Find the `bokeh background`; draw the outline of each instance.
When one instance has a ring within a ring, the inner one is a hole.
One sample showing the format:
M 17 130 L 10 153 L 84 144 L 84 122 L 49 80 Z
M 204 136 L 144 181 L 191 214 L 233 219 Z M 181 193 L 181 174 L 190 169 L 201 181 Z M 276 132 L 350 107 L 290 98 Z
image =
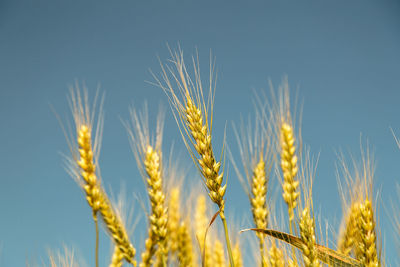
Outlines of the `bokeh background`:
M 134 233 L 135 247 L 142 249 L 146 222 L 139 198 L 144 199 L 147 206 L 146 192 L 129 145 L 126 131 L 120 121 L 129 119 L 128 106 L 140 108 L 146 99 L 153 119 L 160 103 L 166 108 L 165 150 L 169 150 L 172 143 L 181 161 L 191 163 L 169 108 L 167 98 L 161 89 L 145 81 L 154 81 L 149 71 L 160 72 L 158 57 L 164 62 L 169 58 L 167 43 L 174 49 L 179 43 L 187 59 L 198 49 L 203 72 L 207 74 L 210 49 L 216 58 L 218 78 L 215 100 L 214 141 L 220 148 L 226 126 L 227 141 L 234 154 L 237 150 L 231 126 L 241 115 L 245 117 L 254 110 L 253 102 L 254 92 L 267 92 L 269 78 L 276 87 L 287 74 L 293 97 L 297 91 L 299 102 L 304 104 L 302 129 L 303 141 L 310 146 L 313 154 L 320 155 L 314 187 L 315 211 L 336 231 L 340 222 L 341 208 L 335 172 L 336 153 L 341 150 L 359 155 L 360 139 L 369 141 L 377 160 L 376 189 L 380 191 L 380 223 L 387 262 L 393 265 L 398 254 L 391 220 L 394 216 L 389 203 L 399 199 L 394 186 L 399 182 L 400 153 L 390 129 L 400 136 L 400 2 L 396 0 L 370 1 L 366 0 L 342 1 L 143 1 L 19 1 L 1 0 L 0 5 L 0 251 L 0 266 L 23 266 L 27 263 L 44 265 L 48 249 L 59 250 L 65 245 L 72 248 L 89 266 L 93 266 L 94 231 L 90 210 L 80 189 L 64 170 L 62 153 L 69 155 L 68 147 L 55 113 L 66 123 L 71 118 L 67 100 L 68 88 L 76 82 L 86 84 L 92 97 L 98 85 L 105 94 L 105 123 L 100 161 L 104 186 L 116 196 L 123 189 L 134 208 L 134 220 L 140 218 Z M 249 204 L 232 168 L 228 163 L 230 176 L 227 194 L 227 215 L 239 228 L 249 226 Z M 106 236 L 101 234 L 100 266 L 108 266 L 111 245 Z M 188 179 L 200 179 L 195 174 Z M 193 166 L 188 172 L 197 173 Z

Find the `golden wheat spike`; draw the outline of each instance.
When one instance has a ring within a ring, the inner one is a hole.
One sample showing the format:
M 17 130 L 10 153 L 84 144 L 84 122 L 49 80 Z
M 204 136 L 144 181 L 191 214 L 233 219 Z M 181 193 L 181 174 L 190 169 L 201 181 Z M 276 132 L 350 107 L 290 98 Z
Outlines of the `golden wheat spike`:
M 297 188 L 299 184 L 299 182 L 295 180 L 298 171 L 296 151 L 295 140 L 293 129 L 291 125 L 286 122 L 283 122 L 281 128 L 281 170 L 282 168 L 284 182 L 283 183 L 283 198 L 288 206 L 289 219 L 291 223 L 294 219 L 294 210 L 297 205 L 297 199 L 299 196 L 299 192 L 297 192 Z
M 191 236 L 189 230 L 187 223 L 183 222 L 182 222 L 177 230 L 178 230 L 178 238 L 177 243 L 178 241 L 178 246 L 177 251 L 178 249 L 178 254 L 179 266 L 182 267 L 189 267 L 194 266 L 194 258 L 192 242 Z
M 156 251 L 156 240 L 154 236 L 153 232 L 150 227 L 149 231 L 149 235 L 145 242 L 145 250 L 141 255 L 141 263 L 138 265 L 141 267 L 150 267 L 152 264 L 152 258 Z
M 351 205 L 348 212 L 345 224 L 345 228 L 343 233 L 339 237 L 338 251 L 344 254 L 345 255 L 350 255 L 351 251 L 352 251 L 357 238 L 357 233 L 358 229 L 357 222 L 357 218 L 359 218 L 360 214 L 360 203 L 357 202 L 359 201 L 354 201 Z
M 125 260 L 135 266 L 137 265 L 135 258 L 136 251 L 129 239 L 128 233 L 121 220 L 112 207 L 105 193 L 101 190 L 101 200 L 100 213 L 107 228 L 114 242 L 119 249 Z
M 275 242 L 272 242 L 272 244 L 269 250 L 269 266 L 274 267 L 284 267 L 284 257 L 283 253 L 280 249 L 276 247 Z
M 167 244 L 166 240 L 167 234 L 167 224 L 168 218 L 167 209 L 165 206 L 165 196 L 162 187 L 163 183 L 162 182 L 161 169 L 160 156 L 158 152 L 154 150 L 152 146 L 149 145 L 146 152 L 144 164 L 148 177 L 147 181 L 148 185 L 148 192 L 151 204 L 152 212 L 149 218 L 150 222 L 151 229 L 153 233 L 158 246 L 158 252 L 161 258 L 162 262 L 166 263 L 167 259 L 166 258 L 168 253 L 167 248 Z
M 110 263 L 109 267 L 120 267 L 122 266 L 124 257 L 121 251 L 118 246 L 115 246 L 114 251 L 112 257 L 111 263 Z
M 360 262 L 367 267 L 380 266 L 377 255 L 376 243 L 375 224 L 372 206 L 370 199 L 366 199 L 360 206 L 360 216 L 358 220 L 359 226 L 359 237 L 358 246 L 361 252 Z
M 176 255 L 175 255 L 178 249 L 178 231 L 180 220 L 180 188 L 178 187 L 173 187 L 170 192 L 170 198 L 168 202 L 168 244 L 171 255 L 173 259 L 174 259 Z
M 300 219 L 299 226 L 301 238 L 303 242 L 302 250 L 304 263 L 306 267 L 320 267 L 321 265 L 318 260 L 315 246 L 316 242 L 315 234 L 314 229 L 314 219 L 310 215 L 308 208 L 305 208 L 302 213 Z

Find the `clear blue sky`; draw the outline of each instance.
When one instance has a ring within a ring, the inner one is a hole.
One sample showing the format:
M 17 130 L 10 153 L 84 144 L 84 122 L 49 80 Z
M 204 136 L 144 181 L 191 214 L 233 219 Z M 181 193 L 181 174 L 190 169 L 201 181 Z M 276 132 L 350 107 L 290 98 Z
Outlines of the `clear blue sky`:
M 400 2 L 394 0 L 370 1 L 364 0 L 344 1 L 133 1 L 18 1 L 2 0 L 0 4 L 0 260 L 0 266 L 24 266 L 25 262 L 38 262 L 46 256 L 46 249 L 72 245 L 89 264 L 93 266 L 93 227 L 88 206 L 79 188 L 63 169 L 61 153 L 69 153 L 66 141 L 50 105 L 64 118 L 69 114 L 66 98 L 69 86 L 76 80 L 86 83 L 92 94 L 99 83 L 106 93 L 103 144 L 100 164 L 105 185 L 117 193 L 123 180 L 129 197 L 133 193 L 145 196 L 144 186 L 135 165 L 126 134 L 119 118 L 128 119 L 128 107 L 132 104 L 140 106 L 145 99 L 154 110 L 160 102 L 168 107 L 167 98 L 160 89 L 145 82 L 152 79 L 148 69 L 159 71 L 157 55 L 163 61 L 168 58 L 167 42 L 173 47 L 179 42 L 186 55 L 190 56 L 197 46 L 205 70 L 210 49 L 217 58 L 218 80 L 215 104 L 215 142 L 222 140 L 225 123 L 227 127 L 227 142 L 235 146 L 230 122 L 252 111 L 252 90 L 267 90 L 269 77 L 276 86 L 287 73 L 291 87 L 299 90 L 299 99 L 304 101 L 303 120 L 303 139 L 320 158 L 314 188 L 314 200 L 317 211 L 337 229 L 341 211 L 335 176 L 336 150 L 359 152 L 360 132 L 374 148 L 377 161 L 376 184 L 388 209 L 391 198 L 398 199 L 393 186 L 399 181 L 400 153 L 390 131 L 391 126 L 400 136 Z M 238 219 L 249 210 L 246 197 L 230 167 L 230 181 L 227 193 L 227 212 Z M 381 224 L 387 259 L 392 260 L 396 254 L 392 231 L 385 208 L 381 208 Z M 176 150 L 187 156 L 168 108 L 165 137 L 167 148 L 174 138 Z M 103 234 L 100 259 L 107 267 L 109 256 L 109 244 Z M 142 248 L 144 215 L 136 231 L 136 247 Z M 135 202 L 136 214 L 142 213 L 140 205 Z

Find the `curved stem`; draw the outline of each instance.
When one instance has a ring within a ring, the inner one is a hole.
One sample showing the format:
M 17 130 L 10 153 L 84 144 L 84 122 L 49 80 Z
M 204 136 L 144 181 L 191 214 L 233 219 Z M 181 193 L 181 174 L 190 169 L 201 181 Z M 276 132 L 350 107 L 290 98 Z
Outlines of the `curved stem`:
M 99 247 L 99 231 L 98 222 L 97 213 L 94 213 L 93 216 L 95 224 L 96 233 L 96 237 L 95 252 L 95 266 L 98 267 L 99 267 L 98 255 Z
M 234 267 L 233 253 L 232 252 L 231 245 L 229 237 L 228 229 L 226 219 L 223 211 L 220 212 L 220 217 L 223 223 L 225 235 L 225 239 L 226 241 L 229 258 L 230 266 L 233 267 Z

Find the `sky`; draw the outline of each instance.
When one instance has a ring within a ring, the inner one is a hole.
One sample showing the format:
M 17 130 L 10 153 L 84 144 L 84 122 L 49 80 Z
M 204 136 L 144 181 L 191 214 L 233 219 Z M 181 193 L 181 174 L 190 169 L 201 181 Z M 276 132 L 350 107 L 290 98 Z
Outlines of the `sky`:
M 146 222 L 140 199 L 146 199 L 145 186 L 140 176 L 122 121 L 129 120 L 129 107 L 140 109 L 144 101 L 148 102 L 150 117 L 154 118 L 160 104 L 166 109 L 164 147 L 167 152 L 172 145 L 185 166 L 192 164 L 180 136 L 165 94 L 160 88 L 151 84 L 154 79 L 149 71 L 160 72 L 159 60 L 166 63 L 169 57 L 168 45 L 174 49 L 180 46 L 188 63 L 196 49 L 206 78 L 210 51 L 215 56 L 218 79 L 215 96 L 213 142 L 220 149 L 225 131 L 227 143 L 235 155 L 237 149 L 231 123 L 254 112 L 254 92 L 268 92 L 270 80 L 276 87 L 287 74 L 293 97 L 298 94 L 298 102 L 303 104 L 301 126 L 303 141 L 319 159 L 313 190 L 314 208 L 321 218 L 337 231 L 341 216 L 340 196 L 338 192 L 335 166 L 339 150 L 358 157 L 361 144 L 369 143 L 376 160 L 375 188 L 379 193 L 379 220 L 387 264 L 394 264 L 397 253 L 391 221 L 393 217 L 390 202 L 399 200 L 395 186 L 399 181 L 400 152 L 391 131 L 400 136 L 399 104 L 400 90 L 400 2 L 393 0 L 371 1 L 367 0 L 251 1 L 136 1 L 132 0 L 110 1 L 18 1 L 2 0 L 0 4 L 0 236 L 0 266 L 23 266 L 27 263 L 42 265 L 49 250 L 59 250 L 64 246 L 71 247 L 89 266 L 93 266 L 94 231 L 89 208 L 81 190 L 65 170 L 62 155 L 70 152 L 56 114 L 66 123 L 71 120 L 67 98 L 69 88 L 75 84 L 86 85 L 92 97 L 98 87 L 106 94 L 104 106 L 105 115 L 102 148 L 100 158 L 103 183 L 107 191 L 116 195 L 123 189 L 134 208 L 134 220 L 138 220 L 133 239 L 138 250 L 142 250 Z M 247 198 L 232 168 L 228 162 L 227 217 L 241 227 L 248 227 L 250 215 Z M 108 266 L 111 245 L 103 232 L 100 237 L 100 266 Z M 200 180 L 193 165 L 189 170 L 193 183 Z

